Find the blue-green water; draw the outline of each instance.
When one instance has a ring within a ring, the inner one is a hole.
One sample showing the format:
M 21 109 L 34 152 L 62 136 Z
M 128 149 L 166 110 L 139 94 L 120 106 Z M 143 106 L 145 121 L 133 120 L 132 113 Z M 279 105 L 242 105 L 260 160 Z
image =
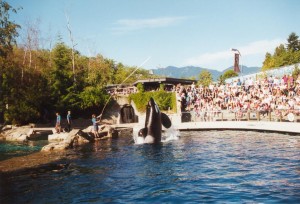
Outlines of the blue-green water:
M 41 140 L 40 141 L 36 141 L 20 142 L 8 142 L 0 141 L 0 161 L 15 157 L 20 156 L 31 154 L 31 153 L 40 151 L 43 146 L 49 143 L 47 142 L 49 141 Z
M 26 171 L 14 173 L 0 177 L 0 203 L 299 203 L 300 199 L 300 137 L 273 133 L 265 133 L 238 131 L 207 131 L 203 132 L 181 132 L 179 140 L 173 140 L 157 145 L 134 145 L 131 137 L 123 137 L 113 140 L 101 141 L 78 148 L 66 153 L 66 158 L 54 164 Z

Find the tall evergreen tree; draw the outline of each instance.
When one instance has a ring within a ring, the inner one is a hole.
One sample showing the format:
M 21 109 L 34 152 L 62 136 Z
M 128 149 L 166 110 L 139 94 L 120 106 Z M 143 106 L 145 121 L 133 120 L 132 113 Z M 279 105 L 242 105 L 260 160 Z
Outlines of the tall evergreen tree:
M 289 36 L 287 40 L 288 41 L 287 45 L 287 49 L 290 51 L 299 51 L 300 49 L 300 41 L 297 39 L 300 37 L 295 34 L 297 33 L 292 32 Z
M 67 96 L 71 90 L 72 92 L 73 80 L 73 76 L 71 68 L 71 61 L 72 63 L 70 49 L 62 42 L 58 42 L 54 48 L 53 51 L 53 68 L 51 77 L 50 86 L 52 90 L 52 99 L 55 104 L 56 108 L 56 109 L 61 111 L 69 105 L 70 104 L 66 104 L 66 99 L 65 101 L 66 94 Z

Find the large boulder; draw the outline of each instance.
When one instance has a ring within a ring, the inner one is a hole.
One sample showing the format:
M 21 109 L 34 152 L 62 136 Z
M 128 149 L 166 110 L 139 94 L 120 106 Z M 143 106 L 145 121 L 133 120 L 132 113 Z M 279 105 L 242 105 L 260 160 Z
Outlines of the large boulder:
M 41 151 L 42 151 L 46 152 L 55 150 L 56 151 L 60 151 L 68 149 L 69 145 L 67 143 L 61 142 L 57 142 L 55 143 L 51 143 L 43 147 Z
M 67 133 L 61 133 L 57 134 L 49 135 L 49 139 L 50 137 L 52 141 L 57 141 L 59 142 L 54 142 L 47 145 L 43 147 L 41 151 L 58 151 L 65 150 L 74 146 L 81 144 L 87 143 L 93 140 L 89 135 L 78 129 L 73 129 L 71 132 Z
M 5 137 L 6 141 L 21 141 L 19 142 L 26 141 L 28 138 L 28 134 L 30 131 L 31 127 L 29 126 L 16 127 L 12 126 L 13 127 L 9 128 L 2 132 L 2 133 Z
M 48 141 L 51 142 L 58 141 L 62 141 L 66 139 L 64 138 L 67 138 L 69 134 L 70 133 L 64 132 L 60 132 L 62 133 L 56 133 L 49 135 L 48 136 Z

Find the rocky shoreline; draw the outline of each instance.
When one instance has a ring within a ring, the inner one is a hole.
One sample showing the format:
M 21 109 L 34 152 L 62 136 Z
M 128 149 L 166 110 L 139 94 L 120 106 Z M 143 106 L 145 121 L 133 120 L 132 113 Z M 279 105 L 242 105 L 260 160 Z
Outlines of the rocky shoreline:
M 28 155 L 15 157 L 6 160 L 0 161 L 0 175 L 10 173 L 38 168 L 46 169 L 50 168 L 57 169 L 63 168 L 66 161 L 63 160 L 70 160 L 69 159 L 78 154 L 74 152 L 74 149 L 88 143 L 95 142 L 98 140 L 107 140 L 111 138 L 115 138 L 121 135 L 132 135 L 133 133 L 132 125 L 124 125 L 120 126 L 113 123 L 113 120 L 106 119 L 102 120 L 102 124 L 99 129 L 100 138 L 94 138 L 91 133 L 92 127 L 89 120 L 82 119 L 74 121 L 73 129 L 69 133 L 65 132 L 58 134 L 52 134 L 48 135 L 49 144 L 45 146 L 38 152 L 32 153 Z M 5 126 L 0 133 L 0 140 L 7 141 L 15 141 L 22 142 L 28 140 L 28 133 L 32 133 L 34 128 L 32 124 L 30 125 L 17 127 L 13 126 Z M 44 124 L 43 128 L 51 129 L 51 125 L 45 126 Z
M 40 152 L 38 152 L 24 156 L 16 157 L 2 161 L 0 161 L 0 173 L 10 172 L 24 169 L 33 168 L 59 161 L 59 160 L 63 159 L 68 152 L 70 150 L 74 147 L 82 145 L 96 140 L 105 139 L 110 139 L 113 135 L 113 128 L 109 125 L 102 125 L 99 132 L 102 138 L 94 138 L 91 133 L 92 126 L 87 126 L 89 120 L 84 121 L 78 121 L 74 122 L 81 125 L 76 125 L 70 132 L 65 132 L 49 134 L 48 137 L 49 144 L 43 147 Z M 5 141 L 9 141 L 24 142 L 31 139 L 29 138 L 35 134 L 40 134 L 40 132 L 34 130 L 38 130 L 37 125 L 30 125 L 17 127 L 15 126 L 8 125 L 2 128 L 0 135 L 0 140 Z M 48 126 L 43 126 L 42 128 L 50 129 L 54 127 Z M 109 121 L 104 121 L 107 123 Z
M 76 145 L 85 144 L 83 143 L 91 142 L 96 140 L 91 133 L 92 126 L 88 126 L 87 128 L 81 129 L 77 128 L 73 128 L 70 132 L 64 132 L 58 133 L 51 127 L 46 127 L 41 128 L 30 125 L 22 126 L 18 127 L 14 126 L 5 126 L 2 130 L 1 135 L 1 139 L 7 141 L 12 141 L 23 142 L 39 137 L 42 131 L 52 131 L 52 134 L 48 134 L 48 141 L 50 141 L 49 147 L 44 147 L 42 151 L 62 150 L 67 149 Z M 106 138 L 112 137 L 112 127 L 109 125 L 101 125 L 100 128 L 99 135 Z

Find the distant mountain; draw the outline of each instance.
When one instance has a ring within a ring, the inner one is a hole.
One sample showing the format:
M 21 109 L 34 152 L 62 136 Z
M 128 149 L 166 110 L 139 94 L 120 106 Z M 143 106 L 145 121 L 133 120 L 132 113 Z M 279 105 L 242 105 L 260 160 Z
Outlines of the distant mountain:
M 244 65 L 242 66 L 242 70 L 241 70 L 244 76 L 245 75 L 256 73 L 261 71 L 261 67 L 248 67 Z M 233 66 L 230 67 L 222 71 L 222 74 L 226 72 L 228 70 L 233 69 Z
M 213 77 L 218 76 L 222 73 L 216 70 L 209 69 L 198 67 L 191 66 L 183 67 L 167 66 L 169 67 L 154 69 L 152 70 L 155 75 L 166 76 L 164 77 L 182 78 L 191 78 L 193 77 L 197 79 L 199 76 L 200 72 L 204 71 L 202 70 L 207 70 L 212 73 Z
M 197 67 L 193 66 L 179 67 L 171 66 L 167 66 L 169 67 L 163 68 L 152 69 L 153 73 L 156 75 L 167 77 L 176 78 L 193 78 L 197 79 L 199 78 L 199 74 L 204 70 L 205 70 L 209 71 L 212 75 L 213 76 L 213 80 L 216 81 L 219 77 L 221 75 L 225 72 L 230 69 L 233 69 L 233 66 L 230 67 L 226 69 L 221 72 L 216 70 L 205 68 Z M 243 75 L 251 74 L 257 72 L 259 72 L 261 68 L 259 67 L 248 67 L 243 65 L 242 67 L 243 71 Z

